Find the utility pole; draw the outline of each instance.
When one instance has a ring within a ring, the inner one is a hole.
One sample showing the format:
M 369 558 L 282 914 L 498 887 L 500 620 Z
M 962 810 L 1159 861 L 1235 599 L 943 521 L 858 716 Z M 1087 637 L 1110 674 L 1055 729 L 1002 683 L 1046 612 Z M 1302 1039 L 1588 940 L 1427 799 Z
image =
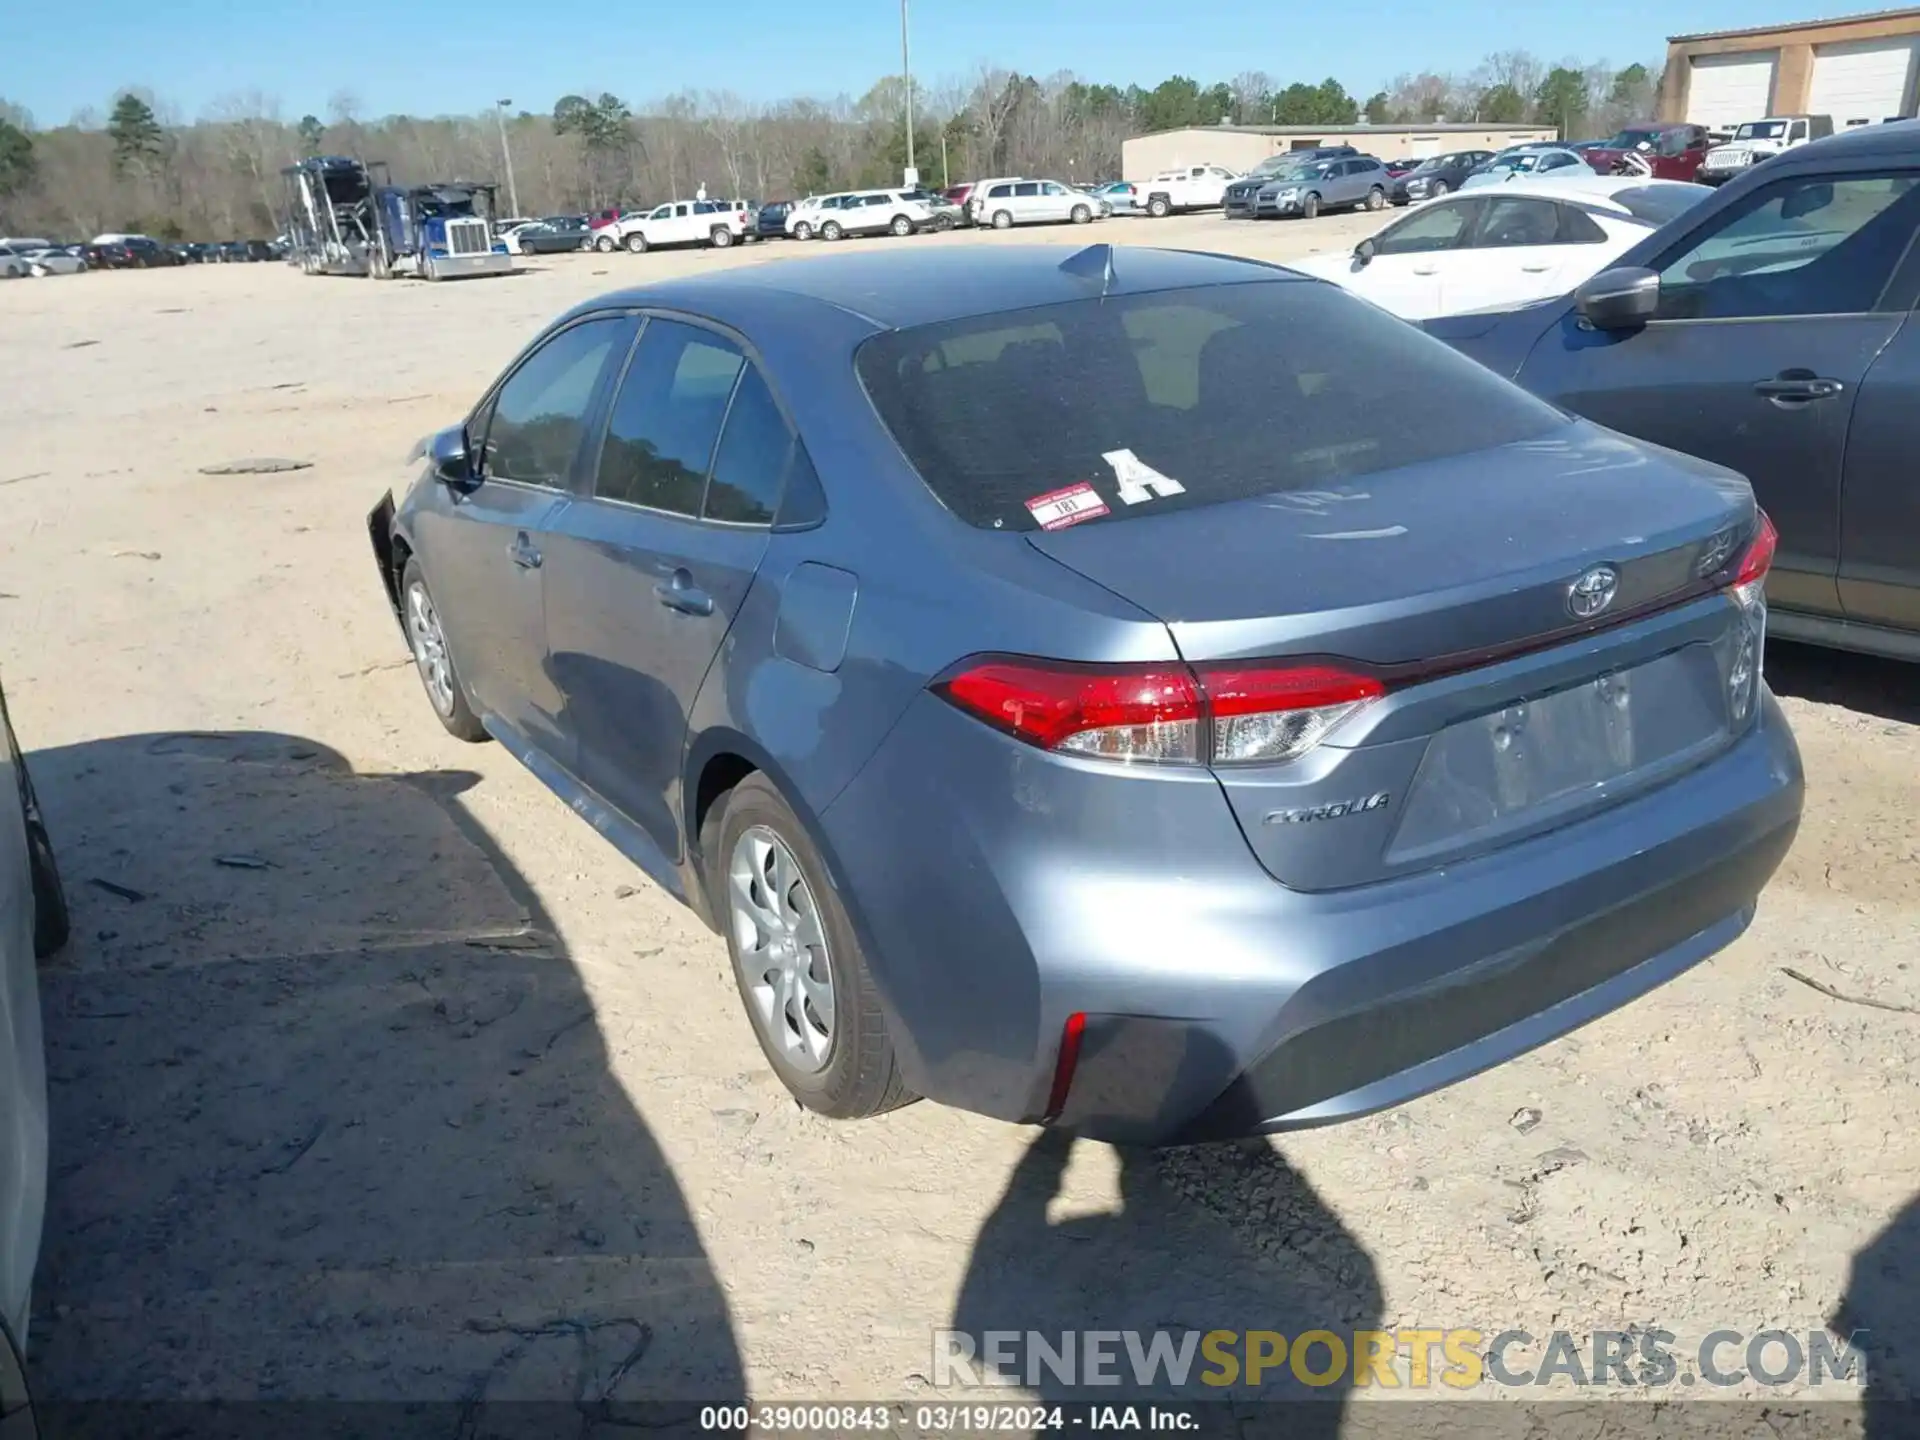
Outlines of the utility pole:
M 506 110 L 512 103 L 511 99 L 498 99 L 496 103 L 496 117 L 498 122 L 509 194 L 509 205 L 514 218 L 521 218 L 510 148 L 504 122 Z
M 906 167 L 903 183 L 909 186 L 916 186 L 919 182 L 914 151 L 913 92 L 910 62 L 908 23 L 908 0 L 900 0 L 903 77 L 905 89 Z

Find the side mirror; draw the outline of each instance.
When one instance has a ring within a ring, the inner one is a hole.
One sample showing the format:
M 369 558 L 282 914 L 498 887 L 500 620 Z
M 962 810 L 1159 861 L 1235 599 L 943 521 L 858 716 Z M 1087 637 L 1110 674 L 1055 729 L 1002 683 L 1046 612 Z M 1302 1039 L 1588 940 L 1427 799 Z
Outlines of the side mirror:
M 1362 268 L 1370 264 L 1377 254 L 1377 247 L 1374 239 L 1368 237 L 1357 244 L 1353 252 L 1353 257 Z
M 1574 292 L 1575 308 L 1579 316 L 1597 330 L 1627 330 L 1640 328 L 1653 319 L 1658 309 L 1661 287 L 1658 272 L 1641 267 L 1621 267 L 1604 271 L 1583 282 Z
M 436 432 L 425 444 L 425 452 L 435 479 L 445 484 L 456 486 L 471 485 L 477 479 L 463 424 Z

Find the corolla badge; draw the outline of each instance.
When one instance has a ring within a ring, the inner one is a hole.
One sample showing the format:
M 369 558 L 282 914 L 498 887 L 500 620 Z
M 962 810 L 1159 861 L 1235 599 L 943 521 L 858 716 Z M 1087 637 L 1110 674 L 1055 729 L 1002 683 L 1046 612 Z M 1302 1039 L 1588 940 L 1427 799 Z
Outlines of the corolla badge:
M 1584 620 L 1598 616 L 1612 605 L 1617 593 L 1619 577 L 1617 570 L 1612 565 L 1597 565 L 1582 573 L 1568 588 L 1567 607 L 1573 618 Z
M 1390 803 L 1390 793 L 1377 792 L 1372 794 L 1315 806 L 1269 811 L 1264 818 L 1264 823 L 1272 825 L 1309 823 L 1367 813 L 1381 809 Z

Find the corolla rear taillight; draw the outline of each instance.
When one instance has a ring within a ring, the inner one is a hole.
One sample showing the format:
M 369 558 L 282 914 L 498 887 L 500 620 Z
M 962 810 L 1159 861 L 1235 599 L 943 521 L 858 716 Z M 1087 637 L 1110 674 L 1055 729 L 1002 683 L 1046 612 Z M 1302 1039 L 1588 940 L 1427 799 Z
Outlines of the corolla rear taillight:
M 1242 765 L 1288 761 L 1308 752 L 1344 720 L 1387 691 L 1380 679 L 1329 664 L 1243 663 L 1189 667 L 1175 662 L 1138 665 L 1081 664 L 1014 657 L 981 657 L 963 664 L 933 686 L 936 694 L 988 724 L 1041 749 L 1129 763 Z
M 1731 567 L 1731 577 L 1725 589 L 1742 617 L 1734 652 L 1726 673 L 1730 714 L 1736 726 L 1744 723 L 1751 714 L 1760 691 L 1766 627 L 1765 581 L 1777 551 L 1778 531 L 1764 511 L 1757 511 L 1757 526 L 1737 566 Z

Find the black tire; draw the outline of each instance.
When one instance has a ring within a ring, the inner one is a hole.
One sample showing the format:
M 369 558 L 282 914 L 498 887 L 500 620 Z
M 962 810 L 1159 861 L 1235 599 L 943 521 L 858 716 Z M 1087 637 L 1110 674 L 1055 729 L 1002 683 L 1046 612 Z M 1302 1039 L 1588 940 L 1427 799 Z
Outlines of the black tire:
M 802 241 L 811 240 L 813 233 L 813 228 L 807 221 L 797 222 L 792 233 L 792 238 Z
M 612 253 L 617 247 L 615 240 L 610 234 L 603 233 L 592 240 L 593 248 L 602 253 Z
M 1310 220 L 1317 218 L 1320 212 L 1321 203 L 1319 194 L 1310 191 L 1301 201 L 1303 218 Z
M 836 889 L 810 837 L 776 787 L 758 771 L 746 777 L 712 807 L 702 827 L 701 842 L 708 896 L 726 938 L 737 986 L 753 1032 L 775 1074 L 803 1107 L 829 1118 L 852 1120 L 883 1114 L 918 1099 L 901 1077 L 876 987 Z M 772 831 L 794 857 L 817 907 L 828 948 L 827 962 L 833 985 L 835 1023 L 826 1065 L 811 1074 L 798 1069 L 772 1047 L 754 1016 L 727 897 L 729 861 L 740 835 L 755 826 Z
M 714 248 L 728 248 L 734 243 L 734 237 L 732 231 L 724 226 L 716 226 L 710 232 L 709 241 Z
M 1370 211 L 1377 211 L 1385 207 L 1386 201 L 1386 193 L 1381 187 L 1375 186 L 1370 189 L 1364 203 L 1364 208 Z
M 1169 198 L 1165 195 L 1154 195 L 1149 198 L 1147 206 L 1147 213 L 1153 218 L 1166 218 L 1171 212 L 1171 206 Z
M 1070 213 L 1070 221 L 1075 224 L 1085 224 L 1091 222 L 1092 214 L 1090 207 L 1083 205 L 1075 205 Z
M 642 254 L 647 252 L 649 245 L 643 233 L 637 230 L 627 235 L 625 239 L 625 247 L 630 254 Z
M 1429 198 L 1436 199 L 1441 198 L 1450 193 L 1450 187 L 1445 180 L 1437 180 L 1429 187 Z
M 416 630 L 413 597 L 416 588 L 426 597 L 428 611 L 438 628 L 438 610 L 418 561 L 410 557 L 403 570 L 401 588 L 403 618 L 416 669 L 432 709 L 448 733 L 461 740 L 477 743 L 490 738 L 474 711 L 445 641 L 444 630 L 440 627 L 440 643 L 443 652 L 450 693 L 444 704 L 428 679 L 428 662 L 422 658 L 423 642 Z
M 1011 228 L 1014 219 L 1009 211 L 1001 210 L 993 213 L 991 220 L 992 229 L 1001 230 Z
M 34 954 L 39 961 L 50 958 L 64 948 L 70 937 L 70 915 L 54 852 L 24 760 L 16 757 L 16 769 L 20 783 L 22 813 L 27 842 L 34 909 Z
M 834 242 L 843 238 L 844 232 L 841 226 L 836 221 L 827 221 L 821 226 L 820 235 L 824 241 Z

